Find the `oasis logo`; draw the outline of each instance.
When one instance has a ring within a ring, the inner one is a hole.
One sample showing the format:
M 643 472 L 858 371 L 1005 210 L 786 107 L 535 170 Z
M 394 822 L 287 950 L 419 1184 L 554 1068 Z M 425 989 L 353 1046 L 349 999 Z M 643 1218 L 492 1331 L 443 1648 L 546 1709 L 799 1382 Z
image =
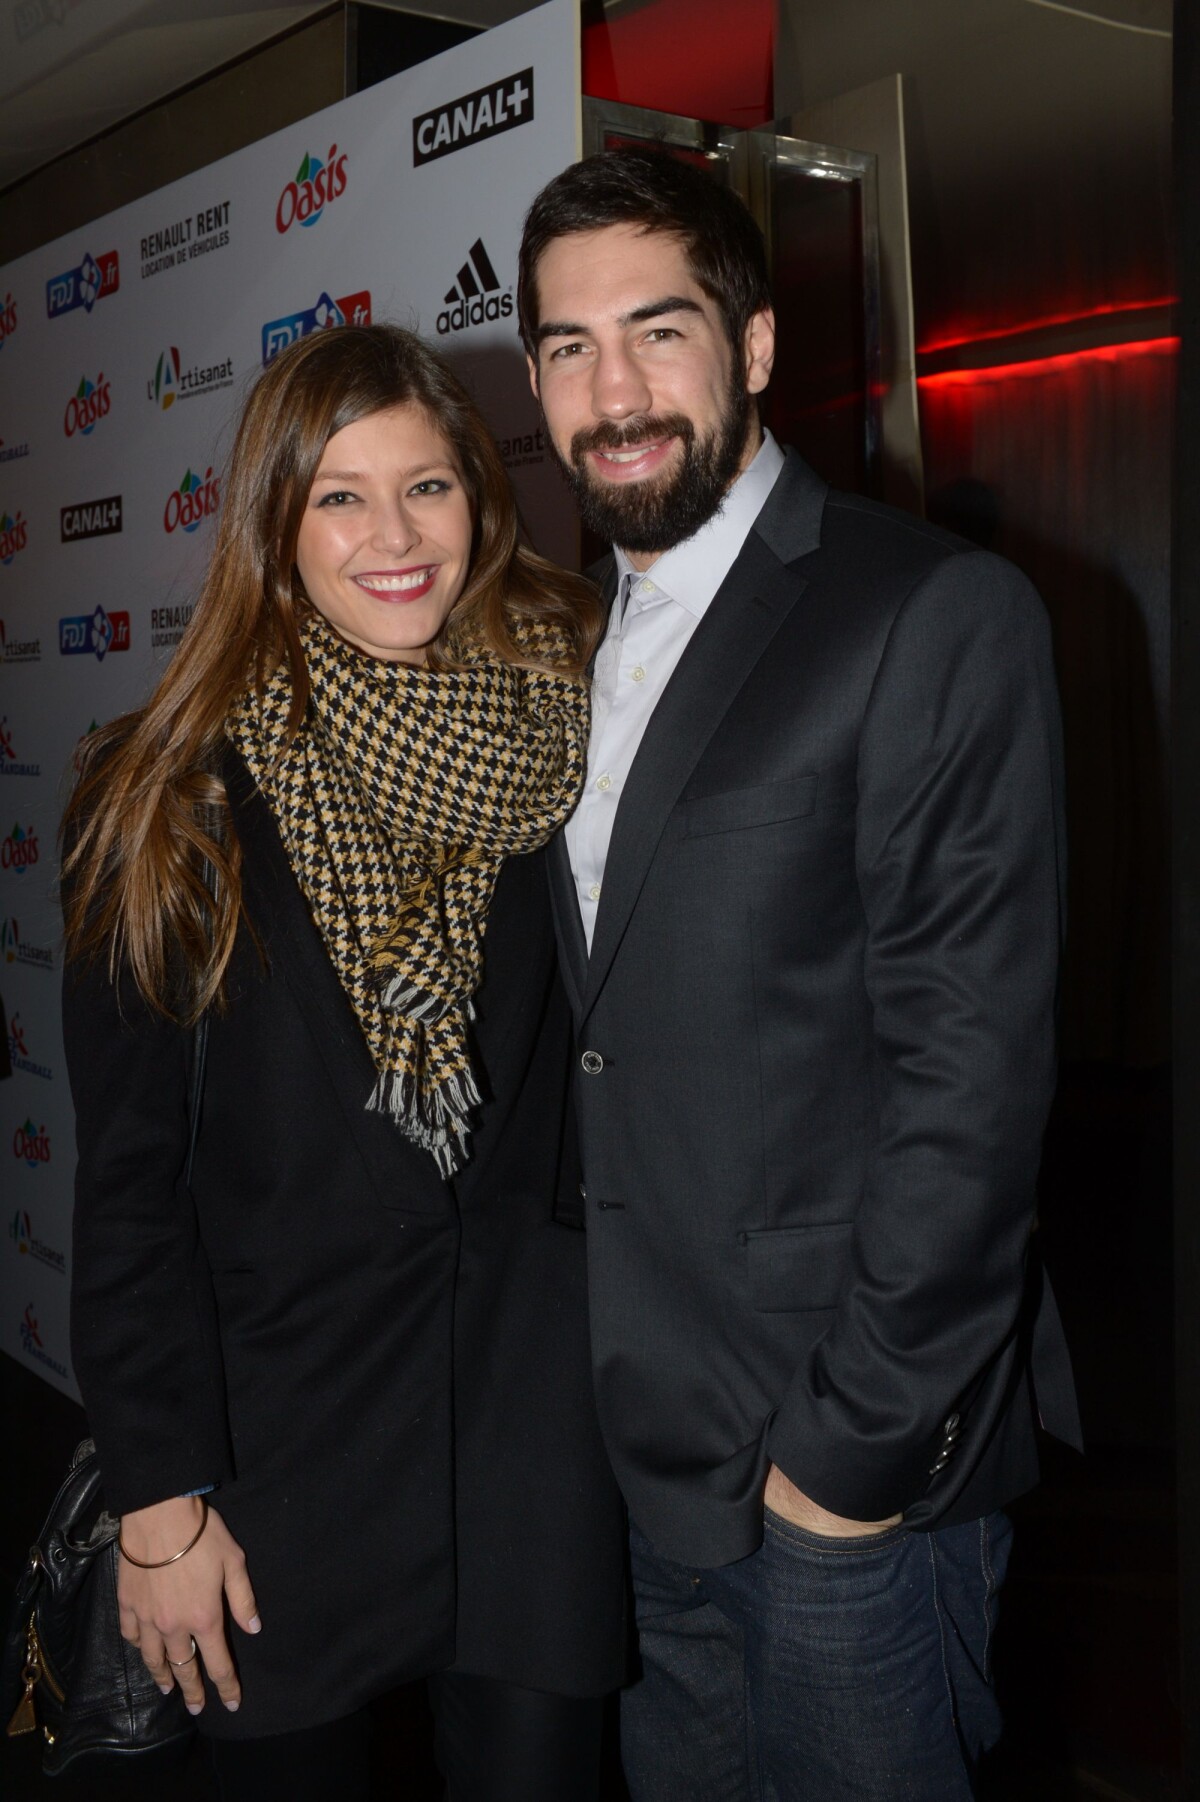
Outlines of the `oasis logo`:
M 9 1024 L 8 1043 L 10 1059 L 13 1069 L 46 1080 L 52 1080 L 51 1069 L 31 1058 L 25 1041 L 23 1025 L 19 1014 L 13 1014 Z
M 31 824 L 25 831 L 17 823 L 9 836 L 0 841 L 0 869 L 21 874 L 38 863 L 38 839 Z
M 285 185 L 276 207 L 275 222 L 277 233 L 284 234 L 297 222 L 303 227 L 313 226 L 321 217 L 326 204 L 338 199 L 346 188 L 348 155 L 334 143 L 330 147 L 324 162 L 309 153 L 305 154 L 295 178 Z
M 500 292 L 501 285 L 481 239 L 477 239 L 471 247 L 468 258 L 458 273 L 457 282 L 444 296 L 445 309 L 437 316 L 437 332 L 442 335 L 512 315 L 515 306 L 511 289 Z
M 26 1122 L 16 1128 L 13 1137 L 13 1155 L 34 1169 L 51 1161 L 50 1141 L 44 1125 L 36 1126 L 32 1120 L 27 1118 Z
M 6 666 L 13 664 L 39 662 L 41 657 L 40 637 L 22 640 L 9 637 L 4 620 L 0 617 L 0 661 Z
M 16 301 L 11 292 L 6 292 L 3 303 L 0 307 L 0 350 L 16 330 L 18 321 Z
M 83 503 L 74 504 L 60 509 L 60 535 L 63 543 L 122 532 L 122 496 L 115 495 Z
M 413 120 L 413 159 L 415 167 L 443 157 L 467 146 L 531 122 L 534 117 L 534 70 L 529 67 L 417 117 Z
M 140 239 L 140 277 L 144 280 L 170 268 L 184 266 L 187 261 L 227 246 L 230 240 L 229 226 L 230 202 L 226 200 L 191 215 L 186 215 Z
M 119 255 L 114 249 L 97 259 L 86 253 L 79 267 L 46 281 L 47 316 L 52 319 L 83 306 L 89 314 L 98 300 L 107 297 L 119 289 Z
M 20 1255 L 28 1255 L 60 1274 L 65 1274 L 65 1253 L 41 1241 L 34 1232 L 29 1211 L 18 1208 L 10 1223 L 9 1234 Z
M 98 421 L 109 414 L 111 403 L 111 385 L 101 371 L 94 384 L 86 377 L 81 378 L 78 388 L 68 401 L 64 415 L 63 428 L 66 436 L 71 437 L 77 432 L 82 436 L 90 436 Z
M 147 397 L 165 411 L 170 409 L 176 399 L 185 399 L 231 387 L 233 383 L 232 357 L 216 365 L 182 368 L 178 347 L 170 346 L 160 354 L 153 375 L 147 383 Z
M 69 1381 L 69 1373 L 65 1365 L 50 1355 L 43 1346 L 32 1301 L 27 1307 L 20 1322 L 20 1330 L 22 1349 L 26 1355 L 53 1370 L 58 1376 Z
M 208 466 L 203 477 L 188 469 L 178 488 L 171 491 L 165 505 L 163 519 L 164 528 L 169 535 L 180 527 L 186 533 L 194 532 L 204 520 L 217 512 L 220 502 L 220 477 L 214 477 L 212 467 Z
M 41 775 L 40 764 L 20 761 L 13 745 L 12 733 L 5 715 L 0 721 L 0 776 L 13 776 L 36 777 Z
M 5 512 L 0 515 L 0 565 L 9 566 L 17 554 L 26 548 L 27 540 L 27 524 L 22 513 L 19 509 L 15 518 Z
M 324 291 L 313 307 L 264 324 L 262 328 L 262 359 L 264 366 L 291 344 L 317 330 L 343 325 L 348 322 L 357 325 L 371 324 L 371 297 L 368 290 L 334 300 Z
M 51 973 L 54 966 L 52 948 L 33 944 L 23 937 L 16 918 L 10 916 L 0 923 L 0 955 L 6 963 L 13 963 Z
M 93 654 L 101 662 L 109 651 L 118 652 L 130 649 L 131 635 L 130 616 L 127 611 L 108 613 L 98 604 L 91 615 L 59 617 L 59 655 Z

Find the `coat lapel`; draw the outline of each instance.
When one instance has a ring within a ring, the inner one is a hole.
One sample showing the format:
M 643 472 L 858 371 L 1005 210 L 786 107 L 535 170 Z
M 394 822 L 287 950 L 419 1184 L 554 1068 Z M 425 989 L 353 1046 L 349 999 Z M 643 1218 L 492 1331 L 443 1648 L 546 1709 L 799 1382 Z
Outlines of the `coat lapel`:
M 696 630 L 646 728 L 617 811 L 608 853 L 580 1018 L 585 1018 L 595 1003 L 625 931 L 669 815 L 696 764 L 731 703 L 805 586 L 802 576 L 785 566 L 758 531 L 753 532 Z

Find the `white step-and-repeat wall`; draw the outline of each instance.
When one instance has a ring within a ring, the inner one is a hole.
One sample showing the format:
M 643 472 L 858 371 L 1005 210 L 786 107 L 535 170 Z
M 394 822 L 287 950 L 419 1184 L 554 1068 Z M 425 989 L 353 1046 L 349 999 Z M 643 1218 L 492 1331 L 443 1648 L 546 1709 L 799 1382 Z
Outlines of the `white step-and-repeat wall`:
M 0 1165 L 6 1233 L 0 1252 L 0 1348 L 72 1395 L 68 1328 L 74 1125 L 59 1023 L 61 920 L 55 897 L 57 828 L 81 736 L 144 699 L 185 628 L 221 503 L 222 474 L 240 401 L 262 365 L 299 336 L 345 321 L 393 321 L 418 330 L 450 358 L 478 398 L 498 438 L 537 548 L 570 563 L 578 550 L 571 508 L 547 457 L 515 326 L 516 255 L 524 209 L 540 186 L 580 152 L 577 0 L 556 0 L 152 194 L 0 269 L 0 992 L 12 1074 L 0 1082 Z

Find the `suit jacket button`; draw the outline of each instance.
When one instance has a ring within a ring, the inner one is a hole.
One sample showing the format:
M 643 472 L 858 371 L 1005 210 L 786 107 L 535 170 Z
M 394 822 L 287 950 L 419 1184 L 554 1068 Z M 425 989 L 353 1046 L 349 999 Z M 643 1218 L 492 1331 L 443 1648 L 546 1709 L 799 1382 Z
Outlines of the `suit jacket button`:
M 591 1050 L 585 1050 L 581 1058 L 581 1065 L 584 1072 L 591 1075 L 598 1074 L 604 1069 L 604 1059 L 598 1052 Z
M 587 1200 L 587 1192 L 586 1185 L 581 1182 L 578 1186 L 580 1198 Z
M 952 1437 L 957 1433 L 960 1426 L 960 1415 L 956 1412 L 952 1412 L 947 1418 L 944 1424 L 944 1432 L 948 1437 Z

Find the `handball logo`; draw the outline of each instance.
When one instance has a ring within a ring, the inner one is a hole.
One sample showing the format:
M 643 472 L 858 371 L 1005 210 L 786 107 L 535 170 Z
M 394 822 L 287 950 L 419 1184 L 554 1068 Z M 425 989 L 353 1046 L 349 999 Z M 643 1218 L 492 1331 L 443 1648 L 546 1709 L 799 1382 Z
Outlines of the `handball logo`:
M 17 823 L 9 836 L 0 841 L 0 869 L 21 874 L 38 863 L 38 840 L 32 825 L 25 831 Z
M 163 520 L 165 530 L 169 535 L 180 528 L 189 534 L 195 531 L 204 520 L 217 512 L 220 502 L 220 477 L 214 477 L 212 467 L 208 466 L 203 477 L 188 469 L 178 488 L 170 493 L 165 506 Z
M 51 1162 L 50 1140 L 44 1125 L 37 1126 L 30 1118 L 22 1125 L 17 1127 L 13 1137 L 13 1155 L 26 1163 L 30 1170 Z
M 324 162 L 309 153 L 305 154 L 295 179 L 286 184 L 277 203 L 275 222 L 277 232 L 284 235 L 296 221 L 303 227 L 313 226 L 322 216 L 325 206 L 340 197 L 347 185 L 347 152 L 340 153 L 335 142 L 330 147 Z
M 0 515 L 0 565 L 9 566 L 17 554 L 26 548 L 27 540 L 27 524 L 22 513 L 19 509 L 15 519 L 6 512 Z
M 27 1307 L 20 1323 L 22 1347 L 26 1353 L 42 1349 L 42 1342 L 39 1331 L 37 1319 L 33 1312 L 32 1301 Z
M 3 302 L 0 306 L 0 351 L 7 340 L 16 331 L 18 320 L 16 302 L 11 292 L 6 292 Z
M 101 371 L 94 384 L 85 377 L 81 378 L 78 388 L 68 401 L 64 415 L 63 428 L 66 436 L 71 437 L 77 432 L 82 436 L 90 436 L 98 421 L 109 414 L 111 403 L 111 386 Z

